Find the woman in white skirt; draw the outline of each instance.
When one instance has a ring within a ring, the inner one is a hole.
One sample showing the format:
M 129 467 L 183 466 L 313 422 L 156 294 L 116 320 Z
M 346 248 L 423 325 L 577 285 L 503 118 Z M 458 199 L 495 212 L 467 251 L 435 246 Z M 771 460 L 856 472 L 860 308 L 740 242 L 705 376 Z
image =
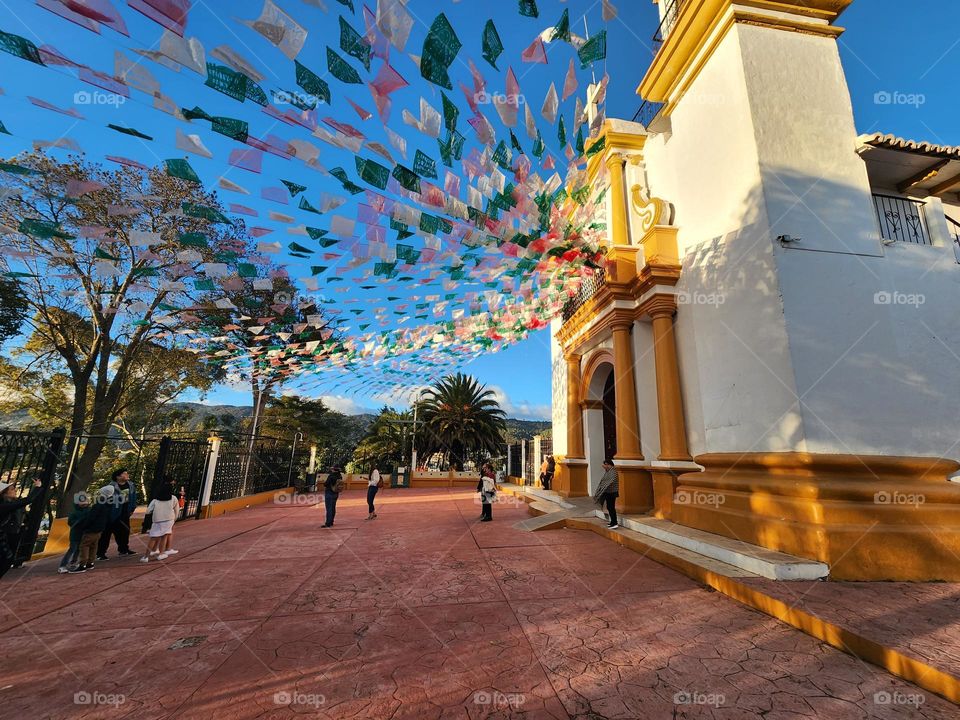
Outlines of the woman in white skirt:
M 176 519 L 180 511 L 179 500 L 173 493 L 172 485 L 164 483 L 159 490 L 156 497 L 149 503 L 147 512 L 152 513 L 152 522 L 149 533 L 148 553 L 141 558 L 141 562 L 147 563 L 152 559 L 164 560 L 169 556 L 165 549 L 169 546 L 169 539 Z

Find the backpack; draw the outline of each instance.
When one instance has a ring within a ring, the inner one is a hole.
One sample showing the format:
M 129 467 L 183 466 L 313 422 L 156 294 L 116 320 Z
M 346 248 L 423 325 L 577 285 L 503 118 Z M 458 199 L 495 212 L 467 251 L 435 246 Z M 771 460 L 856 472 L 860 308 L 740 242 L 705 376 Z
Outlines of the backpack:
M 344 491 L 346 487 L 346 485 L 342 475 L 335 481 L 333 487 L 333 491 L 338 494 Z

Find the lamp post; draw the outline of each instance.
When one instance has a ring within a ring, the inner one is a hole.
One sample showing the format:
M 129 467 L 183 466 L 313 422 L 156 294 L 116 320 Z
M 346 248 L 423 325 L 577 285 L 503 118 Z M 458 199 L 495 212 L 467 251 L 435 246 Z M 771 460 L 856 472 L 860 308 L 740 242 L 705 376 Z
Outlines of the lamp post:
M 418 408 L 419 403 L 422 396 L 429 388 L 421 388 L 415 399 L 414 406 L 414 412 L 412 432 L 411 455 L 411 479 L 416 469 L 417 453 L 415 441 L 416 439 Z

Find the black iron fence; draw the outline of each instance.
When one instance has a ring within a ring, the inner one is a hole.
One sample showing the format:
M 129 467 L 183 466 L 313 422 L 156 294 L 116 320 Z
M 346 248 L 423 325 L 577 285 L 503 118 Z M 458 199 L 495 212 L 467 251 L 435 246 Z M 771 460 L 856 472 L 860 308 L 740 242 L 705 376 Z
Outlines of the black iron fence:
M 930 238 L 924 214 L 924 202 L 901 197 L 878 194 L 874 194 L 873 198 L 881 231 L 881 237 L 887 241 L 905 242 L 928 245 L 932 244 Z
M 645 99 L 633 117 L 633 121 L 642 124 L 644 128 L 648 128 L 664 106 L 664 103 L 654 102 Z
M 309 453 L 308 449 L 302 442 L 281 440 L 273 438 L 261 438 L 252 443 L 248 438 L 221 443 L 209 500 L 218 501 L 289 487 L 302 477 L 306 469 Z
M 51 498 L 55 495 L 57 468 L 61 455 L 66 431 L 61 428 L 48 432 L 39 432 L 6 430 L 0 431 L 0 482 L 15 485 L 20 495 L 26 495 L 32 489 L 34 480 L 39 478 L 43 492 L 37 500 L 23 510 L 21 515 L 13 520 L 14 527 L 21 520 L 14 550 L 17 565 L 30 558 L 37 548 L 42 548 L 49 530 L 51 519 L 48 507 Z
M 662 16 L 661 21 L 652 38 L 655 44 L 655 51 L 665 41 L 676 24 L 683 10 L 687 3 L 687 0 L 672 0 L 666 7 Z
M 160 440 L 158 457 L 154 469 L 150 498 L 156 497 L 158 491 L 163 483 L 170 483 L 181 500 L 181 510 L 179 519 L 195 518 L 200 516 L 203 486 L 211 456 L 210 451 L 212 443 L 208 440 L 176 440 L 167 436 Z
M 566 301 L 561 311 L 562 322 L 566 322 L 584 305 L 597 294 L 598 291 L 604 286 L 606 281 L 604 269 L 598 268 L 590 275 L 584 277 L 576 294 Z

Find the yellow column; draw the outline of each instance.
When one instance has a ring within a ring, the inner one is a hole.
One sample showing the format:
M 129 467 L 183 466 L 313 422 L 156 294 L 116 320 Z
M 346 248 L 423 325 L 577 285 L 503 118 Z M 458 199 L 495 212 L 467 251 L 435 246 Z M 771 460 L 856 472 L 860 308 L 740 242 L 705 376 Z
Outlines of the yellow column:
M 611 240 L 613 245 L 629 245 L 627 226 L 628 218 L 626 210 L 626 201 L 624 187 L 623 158 L 619 153 L 614 152 L 609 155 L 605 161 L 610 173 L 610 194 L 612 206 Z
M 582 413 L 579 401 L 581 390 L 581 372 L 580 365 L 581 355 L 571 355 L 566 357 L 567 369 L 567 457 L 580 459 L 584 458 L 584 448 L 582 418 Z
M 630 331 L 633 320 L 622 320 L 613 326 L 612 330 L 614 349 L 614 371 L 617 430 L 617 459 L 642 460 L 636 389 L 634 377 L 634 362 Z
M 659 459 L 664 460 L 690 460 L 687 443 L 673 320 L 676 307 L 674 299 L 670 298 L 656 298 L 648 310 L 652 323 L 653 334 L 660 438 L 660 450 Z

